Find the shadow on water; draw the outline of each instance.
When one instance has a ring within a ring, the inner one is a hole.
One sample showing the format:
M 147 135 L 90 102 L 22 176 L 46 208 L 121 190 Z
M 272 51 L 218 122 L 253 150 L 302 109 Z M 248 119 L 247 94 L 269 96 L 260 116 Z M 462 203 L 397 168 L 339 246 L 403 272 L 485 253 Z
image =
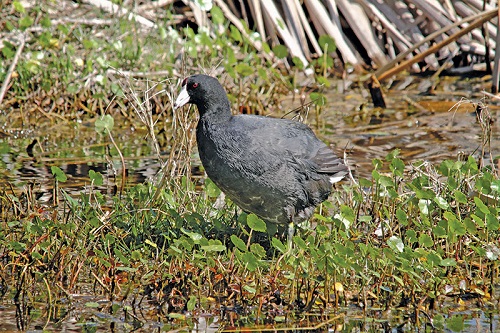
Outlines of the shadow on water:
M 308 122 L 326 142 L 330 142 L 339 155 L 345 150 L 350 164 L 358 176 L 370 178 L 372 158 L 383 159 L 392 149 L 400 149 L 402 159 L 408 162 L 423 160 L 437 164 L 446 159 L 464 158 L 470 154 L 486 165 L 493 163 L 498 167 L 500 151 L 500 122 L 499 101 L 485 101 L 490 119 L 489 146 L 483 151 L 483 142 L 486 132 L 478 118 L 478 102 L 484 102 L 480 89 L 471 82 L 471 87 L 462 87 L 464 94 L 449 90 L 436 95 L 421 94 L 418 90 L 392 91 L 386 95 L 387 110 L 374 109 L 367 105 L 368 97 L 358 93 L 331 93 L 327 95 L 329 107 L 322 110 L 320 114 L 310 113 Z M 378 332 L 426 331 L 433 330 L 493 332 L 498 330 L 499 314 L 481 309 L 472 301 L 456 302 L 451 299 L 446 309 L 440 309 L 441 315 L 433 315 L 433 321 L 421 310 L 408 317 L 408 311 L 371 309 L 366 312 L 354 307 L 341 309 L 331 313 L 299 315 L 293 321 L 283 316 L 283 324 L 277 323 L 274 317 L 272 324 L 258 323 L 247 318 L 248 322 L 235 322 L 230 309 L 223 309 L 215 303 L 211 312 L 174 316 L 167 321 L 154 316 L 155 305 L 145 302 L 140 310 L 132 304 L 115 306 L 108 301 L 100 300 L 90 292 L 71 295 L 71 301 L 56 307 L 46 329 L 63 332 L 132 331 L 143 332 L 175 330 L 181 332 L 193 331 L 210 332 L 223 331 L 218 322 L 225 321 L 224 331 L 257 331 Z M 92 124 L 76 124 L 71 128 L 54 132 L 51 128 L 38 128 L 29 132 L 5 128 L 0 131 L 0 187 L 21 192 L 23 186 L 31 186 L 40 202 L 51 203 L 55 181 L 50 167 L 58 165 L 68 176 L 68 182 L 59 185 L 69 193 L 76 196 L 85 191 L 91 183 L 88 176 L 90 170 L 98 171 L 106 177 L 100 190 L 110 194 L 116 193 L 120 183 L 121 163 L 111 145 L 101 144 L 107 140 L 96 135 Z M 144 182 L 157 174 L 160 165 L 147 142 L 145 131 L 130 127 L 117 130 L 115 139 L 125 156 L 128 185 Z M 39 331 L 48 323 L 39 319 L 45 306 L 41 305 L 22 309 L 4 298 L 0 304 L 0 331 L 12 331 L 21 328 Z M 286 99 L 283 104 L 292 108 L 298 103 Z M 233 330 L 231 325 L 251 327 Z M 200 161 L 192 159 L 196 169 Z

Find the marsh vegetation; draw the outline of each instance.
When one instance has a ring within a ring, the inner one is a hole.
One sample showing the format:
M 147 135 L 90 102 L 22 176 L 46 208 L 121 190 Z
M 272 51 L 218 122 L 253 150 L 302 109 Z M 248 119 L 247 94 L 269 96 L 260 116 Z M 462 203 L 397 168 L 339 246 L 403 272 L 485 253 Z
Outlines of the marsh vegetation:
M 363 81 L 367 77 L 337 66 L 339 59 L 329 52 L 310 61 L 311 74 L 283 48 L 274 46 L 258 51 L 250 38 L 250 29 L 243 34 L 214 6 L 206 17 L 225 28 L 211 33 L 183 23 L 173 6 L 163 13 L 162 22 L 178 21 L 178 25 L 163 24 L 145 32 L 139 23 L 105 14 L 92 7 L 64 1 L 29 4 L 13 1 L 1 7 L 2 27 L 1 82 L 11 75 L 0 109 L 0 312 L 8 329 L 59 331 L 63 329 L 89 331 L 176 330 L 297 329 L 349 331 L 387 328 L 467 330 L 468 325 L 493 326 L 498 317 L 500 205 L 498 101 L 484 91 L 491 90 L 491 81 L 481 73 L 449 82 L 443 75 L 397 76 L 386 87 L 388 109 L 373 108 Z M 338 185 L 329 200 L 323 203 L 309 222 L 298 226 L 291 253 L 286 254 L 286 232 L 234 206 L 204 174 L 198 158 L 194 136 L 195 112 L 187 108 L 171 111 L 181 78 L 198 71 L 221 77 L 236 112 L 251 112 L 306 121 L 352 166 L 353 178 Z M 322 50 L 331 47 L 332 38 L 318 38 Z

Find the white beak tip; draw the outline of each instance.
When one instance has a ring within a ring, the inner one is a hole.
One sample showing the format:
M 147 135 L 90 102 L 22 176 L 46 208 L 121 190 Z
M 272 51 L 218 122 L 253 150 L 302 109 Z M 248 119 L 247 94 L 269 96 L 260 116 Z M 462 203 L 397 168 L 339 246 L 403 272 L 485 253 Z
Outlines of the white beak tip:
M 179 94 L 174 103 L 173 108 L 175 110 L 183 106 L 189 102 L 190 101 L 190 97 L 186 89 L 186 86 L 183 86 Z

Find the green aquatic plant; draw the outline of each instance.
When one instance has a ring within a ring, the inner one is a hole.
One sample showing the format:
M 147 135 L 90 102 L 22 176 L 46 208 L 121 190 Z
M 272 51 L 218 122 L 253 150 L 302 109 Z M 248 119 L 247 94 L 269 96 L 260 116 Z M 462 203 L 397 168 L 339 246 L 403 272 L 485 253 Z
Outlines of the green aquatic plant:
M 6 286 L 5 297 L 15 297 L 27 303 L 41 301 L 51 304 L 72 293 L 81 281 L 92 281 L 94 293 L 128 302 L 143 296 L 152 297 L 169 316 L 187 311 L 208 311 L 214 299 L 223 306 L 240 308 L 242 323 L 251 317 L 258 322 L 273 307 L 279 306 L 286 313 L 324 309 L 354 303 L 364 308 L 371 306 L 393 307 L 401 304 L 410 310 L 429 311 L 458 293 L 469 293 L 489 304 L 497 280 L 500 197 L 500 182 L 486 169 L 480 170 L 472 157 L 465 161 L 445 161 L 436 167 L 422 161 L 407 166 L 394 150 L 384 160 L 374 160 L 373 178 L 342 186 L 329 201 L 325 202 L 310 223 L 298 228 L 291 254 L 286 253 L 285 235 L 252 214 L 241 213 L 228 199 L 221 207 L 220 192 L 210 180 L 206 180 L 200 192 L 190 178 L 171 179 L 171 183 L 159 189 L 148 183 L 128 187 L 120 198 L 100 191 L 103 179 L 99 172 L 90 171 L 91 186 L 76 199 L 57 187 L 59 201 L 55 209 L 39 205 L 28 187 L 19 195 L 2 191 L 0 250 L 2 254 L 1 280 Z M 55 180 L 64 181 L 63 170 L 53 168 Z M 42 316 L 52 316 L 52 308 L 49 304 Z M 151 200 L 158 190 L 156 201 Z M 260 312 L 252 312 L 256 305 Z

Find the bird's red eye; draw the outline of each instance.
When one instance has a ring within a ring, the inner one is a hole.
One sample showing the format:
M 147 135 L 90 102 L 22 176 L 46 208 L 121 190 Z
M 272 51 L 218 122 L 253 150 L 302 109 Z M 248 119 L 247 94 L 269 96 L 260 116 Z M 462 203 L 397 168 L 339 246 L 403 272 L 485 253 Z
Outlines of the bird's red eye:
M 192 87 L 195 88 L 197 88 L 199 84 L 198 83 L 194 83 Z

